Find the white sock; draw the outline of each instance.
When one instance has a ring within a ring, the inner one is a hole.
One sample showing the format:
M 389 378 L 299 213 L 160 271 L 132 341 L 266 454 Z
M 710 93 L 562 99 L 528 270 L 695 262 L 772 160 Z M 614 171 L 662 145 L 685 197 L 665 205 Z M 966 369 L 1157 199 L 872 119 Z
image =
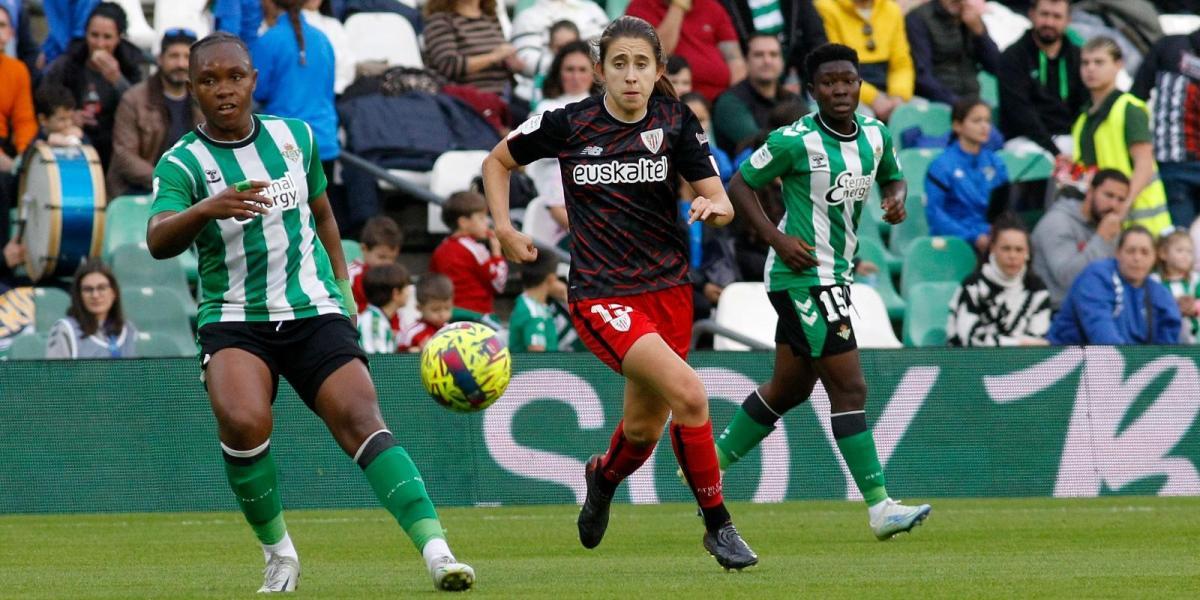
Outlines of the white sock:
M 426 543 L 422 550 L 422 554 L 428 568 L 432 568 L 434 561 L 444 557 L 454 558 L 447 543 L 444 539 L 436 538 Z
M 298 560 L 298 554 L 289 535 L 286 531 L 284 537 L 278 542 L 274 544 L 263 544 L 264 559 L 269 560 L 271 554 L 277 554 L 290 557 Z
M 876 522 L 891 499 L 890 497 L 868 508 L 870 522 Z

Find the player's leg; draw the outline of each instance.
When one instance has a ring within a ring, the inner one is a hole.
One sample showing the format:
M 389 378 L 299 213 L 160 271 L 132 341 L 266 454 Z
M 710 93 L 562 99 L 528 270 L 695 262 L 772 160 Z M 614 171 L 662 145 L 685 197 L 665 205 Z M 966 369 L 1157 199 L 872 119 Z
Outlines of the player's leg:
M 312 404 L 313 409 L 324 421 L 339 445 L 359 466 L 382 504 L 399 523 L 423 557 L 437 588 L 454 590 L 467 589 L 474 583 L 474 572 L 469 566 L 459 563 L 452 554 L 446 541 L 444 531 L 419 471 L 407 452 L 398 444 L 386 426 L 380 414 L 376 393 L 365 364 L 361 360 L 349 359 L 320 382 Z
M 859 353 L 857 349 L 820 359 L 815 366 L 829 395 L 831 406 L 831 427 L 839 450 L 850 471 L 853 478 L 868 507 L 870 525 L 879 539 L 887 539 L 898 533 L 910 530 L 924 520 L 932 509 L 927 505 L 908 507 L 895 502 L 888 496 L 885 477 L 875 446 L 872 433 L 867 426 L 865 414 L 866 386 L 859 359 Z
M 785 413 L 808 399 L 817 379 L 810 357 L 796 351 L 786 343 L 777 343 L 774 369 L 771 379 L 749 394 L 716 442 L 720 468 L 724 470 L 745 456 L 775 429 L 775 424 Z
M 240 348 L 225 348 L 213 354 L 205 369 L 205 378 L 212 409 L 217 422 L 227 478 L 244 516 L 262 545 L 267 565 L 265 581 L 259 592 L 290 591 L 296 588 L 299 576 L 298 555 L 287 531 L 284 520 L 276 467 L 269 451 L 269 438 L 272 428 L 271 402 L 275 391 L 275 378 L 267 364 L 256 355 Z

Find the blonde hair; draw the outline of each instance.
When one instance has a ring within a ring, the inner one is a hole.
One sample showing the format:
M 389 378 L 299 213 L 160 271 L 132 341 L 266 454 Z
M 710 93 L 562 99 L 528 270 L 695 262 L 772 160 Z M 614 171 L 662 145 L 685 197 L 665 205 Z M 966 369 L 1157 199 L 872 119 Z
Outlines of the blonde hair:
M 1082 52 L 1087 52 L 1106 51 L 1113 60 L 1118 62 L 1123 60 L 1123 52 L 1120 47 L 1114 39 L 1106 36 L 1099 36 L 1089 40 L 1082 48 Z

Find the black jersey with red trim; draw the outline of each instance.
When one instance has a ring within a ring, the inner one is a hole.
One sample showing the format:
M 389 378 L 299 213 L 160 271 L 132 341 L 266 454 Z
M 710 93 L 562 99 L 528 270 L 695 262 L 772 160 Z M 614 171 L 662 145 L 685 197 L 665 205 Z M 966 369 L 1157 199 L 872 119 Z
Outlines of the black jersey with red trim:
M 684 103 L 656 94 L 650 98 L 645 118 L 631 124 L 614 118 L 604 105 L 603 96 L 597 96 L 530 118 L 509 136 L 507 143 L 514 160 L 523 165 L 542 158 L 558 158 L 570 225 L 572 266 L 568 293 L 572 300 L 634 295 L 688 283 L 688 245 L 679 210 L 679 177 L 691 182 L 718 175 L 708 148 L 708 140 L 697 118 Z

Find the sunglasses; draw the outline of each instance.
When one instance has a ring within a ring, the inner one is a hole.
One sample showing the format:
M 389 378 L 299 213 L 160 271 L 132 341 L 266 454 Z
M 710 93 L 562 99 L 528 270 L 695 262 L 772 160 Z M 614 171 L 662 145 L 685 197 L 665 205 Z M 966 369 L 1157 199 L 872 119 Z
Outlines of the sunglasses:
M 873 37 L 873 29 L 870 23 L 864 23 L 862 33 L 866 38 L 866 50 L 869 52 L 873 52 L 876 50 L 877 46 Z
M 186 37 L 194 40 L 198 38 L 197 34 L 192 29 L 180 27 L 166 29 L 163 34 L 163 38 Z

